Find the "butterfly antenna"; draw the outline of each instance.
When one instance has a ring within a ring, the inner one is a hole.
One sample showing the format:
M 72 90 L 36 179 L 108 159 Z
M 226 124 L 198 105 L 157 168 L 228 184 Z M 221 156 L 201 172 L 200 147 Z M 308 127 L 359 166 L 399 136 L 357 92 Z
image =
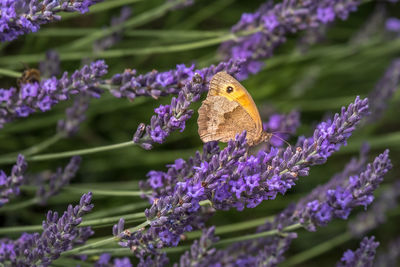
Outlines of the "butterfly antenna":
M 292 147 L 289 142 L 282 138 L 278 135 L 275 133 L 271 133 L 271 136 L 273 136 L 277 138 L 287 144 L 290 148 L 291 150 L 292 148 Z M 284 133 L 282 132 L 281 132 L 279 133 Z

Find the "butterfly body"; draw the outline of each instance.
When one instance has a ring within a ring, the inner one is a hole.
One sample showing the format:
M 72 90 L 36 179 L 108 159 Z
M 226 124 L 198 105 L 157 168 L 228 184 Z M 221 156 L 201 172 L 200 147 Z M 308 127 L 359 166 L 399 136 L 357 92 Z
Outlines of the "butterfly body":
M 247 141 L 250 146 L 255 145 L 261 142 L 266 141 L 270 138 L 270 134 L 263 131 L 261 119 L 255 103 L 247 91 L 238 81 L 228 74 L 224 72 L 220 72 L 215 74 L 210 82 L 210 89 L 207 96 L 198 111 L 199 115 L 198 122 L 199 130 L 198 130 L 200 137 L 203 142 L 216 141 L 227 142 L 232 139 L 238 134 L 246 130 L 247 134 Z

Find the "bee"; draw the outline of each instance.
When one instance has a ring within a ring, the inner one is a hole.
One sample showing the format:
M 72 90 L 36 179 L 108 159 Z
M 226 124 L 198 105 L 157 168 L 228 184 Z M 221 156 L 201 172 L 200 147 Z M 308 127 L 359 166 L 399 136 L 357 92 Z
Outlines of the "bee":
M 35 82 L 39 83 L 40 81 L 40 72 L 38 69 L 32 68 L 27 68 L 22 74 L 20 78 L 17 79 L 17 83 L 19 88 L 24 84 L 31 83 L 35 83 Z

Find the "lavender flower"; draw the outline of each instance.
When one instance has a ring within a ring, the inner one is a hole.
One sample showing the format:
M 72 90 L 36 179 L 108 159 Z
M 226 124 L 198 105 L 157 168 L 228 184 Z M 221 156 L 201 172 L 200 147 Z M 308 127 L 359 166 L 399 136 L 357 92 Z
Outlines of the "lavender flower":
M 289 136 L 295 134 L 297 129 L 300 124 L 300 113 L 295 110 L 286 115 L 280 114 L 274 114 L 269 117 L 269 122 L 262 124 L 265 131 L 269 132 L 274 134 L 269 141 L 272 146 L 278 147 L 283 145 L 285 139 L 289 138 Z
M 330 214 L 320 212 L 318 218 L 325 218 L 325 224 L 333 219 L 334 210 L 341 215 L 343 214 L 337 204 L 344 203 L 338 200 L 332 201 L 324 196 L 326 194 L 328 195 L 332 188 L 337 188 L 347 180 L 353 180 L 357 172 L 361 172 L 365 165 L 367 156 L 368 146 L 363 146 L 359 160 L 354 159 L 346 166 L 343 172 L 336 175 L 325 185 L 316 189 L 305 198 L 299 201 L 297 205 L 292 205 L 276 216 L 272 222 L 267 222 L 258 228 L 256 232 L 261 232 L 273 230 L 277 230 L 281 231 L 283 228 L 294 224 L 300 222 L 310 230 L 315 230 L 315 226 L 321 226 L 321 224 L 315 225 L 314 227 L 304 224 L 304 221 L 299 220 L 300 214 L 305 218 L 304 210 L 307 210 L 308 204 L 313 202 L 314 198 L 318 201 L 326 203 L 332 207 Z M 243 266 L 260 266 L 256 264 L 263 266 L 275 266 L 284 260 L 283 254 L 289 247 L 292 240 L 297 237 L 295 233 L 281 233 L 281 235 L 271 236 L 238 243 L 231 246 L 225 251 L 218 251 L 215 257 L 216 260 L 219 259 L 226 263 L 240 262 Z M 360 190 L 361 186 L 352 189 L 348 194 L 357 196 L 362 200 L 369 189 L 364 188 Z M 353 201 L 353 204 L 362 205 L 361 201 Z M 373 178 L 377 174 L 371 173 L 369 177 Z M 382 157 L 377 157 L 376 161 Z M 366 185 L 369 181 L 364 181 Z M 377 177 L 378 181 L 381 177 Z
M 79 0 L 75 1 L 63 0 L 46 0 L 42 1 L 34 0 L 27 1 L 23 0 L 1 0 L 0 5 L 0 40 L 1 42 L 14 40 L 19 36 L 27 33 L 39 31 L 40 25 L 59 20 L 62 18 L 55 13 L 64 12 L 76 12 L 85 13 L 89 11 L 88 7 L 100 1 L 96 0 Z
M 203 80 L 203 87 L 202 92 L 209 90 L 206 86 L 214 74 L 220 71 L 225 71 L 233 74 L 239 71 L 241 64 L 241 60 L 229 60 L 231 61 L 221 63 L 216 66 L 212 65 L 209 67 L 197 70 L 194 69 L 194 65 L 187 67 L 183 64 L 177 65 L 175 69 L 164 72 L 159 72 L 155 70 L 145 74 L 137 75 L 136 70 L 126 69 L 123 74 L 118 74 L 114 75 L 109 83 L 111 92 L 116 98 L 125 97 L 131 100 L 138 96 L 150 96 L 156 99 L 161 96 L 165 96 L 171 94 L 178 94 L 186 84 L 192 81 L 195 73 L 199 74 Z
M 364 212 L 359 214 L 354 220 L 350 221 L 348 225 L 350 230 L 352 234 L 356 236 L 360 236 L 365 233 L 377 227 L 377 226 L 386 222 L 386 213 L 390 210 L 396 208 L 398 205 L 398 201 L 400 197 L 400 181 L 397 181 L 388 188 L 384 190 L 381 194 L 374 202 L 368 210 Z
M 388 18 L 386 21 L 386 30 L 393 32 L 399 33 L 400 31 L 400 19 L 392 17 L 393 18 Z
M 79 131 L 79 127 L 82 122 L 86 119 L 85 112 L 87 111 L 89 104 L 89 96 L 83 92 L 82 94 L 76 95 L 72 106 L 66 109 L 66 118 L 58 121 L 57 129 L 58 133 L 64 136 L 70 137 L 74 135 Z
M 189 251 L 186 251 L 180 258 L 179 263 L 175 263 L 174 267 L 184 267 L 199 266 L 197 267 L 204 266 L 215 266 L 216 262 L 214 260 L 213 256 L 215 256 L 217 250 L 211 247 L 220 239 L 214 236 L 215 227 L 210 227 L 209 229 L 204 229 L 200 240 L 195 240 L 192 245 Z
M 388 251 L 383 253 L 383 252 L 379 253 L 376 259 L 374 266 L 378 267 L 385 266 L 397 266 L 400 261 L 400 248 L 399 250 L 400 244 L 400 237 L 397 237 L 389 243 L 387 250 Z
M 3 170 L 0 170 L 0 207 L 7 203 L 10 197 L 14 195 L 19 195 L 20 191 L 20 187 L 24 182 L 24 175 L 27 168 L 27 162 L 22 154 L 18 155 L 16 164 L 12 168 L 11 175 L 7 176 Z
M 375 242 L 375 237 L 373 236 L 370 238 L 366 237 L 361 241 L 360 246 L 356 251 L 348 250 L 343 254 L 343 256 L 336 266 L 339 267 L 350 267 L 357 266 L 372 267 L 374 258 L 375 257 L 376 249 L 379 245 L 379 242 Z
M 40 200 L 40 204 L 45 204 L 49 198 L 59 193 L 60 190 L 65 186 L 69 184 L 70 180 L 74 177 L 79 168 L 81 160 L 81 157 L 77 156 L 73 156 L 67 166 L 64 169 L 58 168 L 56 172 L 50 174 L 48 186 L 46 187 L 43 183 L 46 181 L 43 181 L 45 177 L 41 175 L 42 180 L 38 190 L 37 189 L 36 197 Z
M 162 105 L 155 109 L 156 115 L 152 116 L 150 125 L 146 126 L 141 124 L 134 135 L 133 141 L 142 145 L 143 148 L 147 149 L 151 149 L 153 143 L 163 143 L 170 133 L 177 130 L 183 131 L 185 128 L 185 122 L 190 118 L 193 113 L 193 110 L 189 109 L 191 104 L 200 99 L 200 94 L 207 90 L 207 84 L 215 73 L 221 71 L 225 71 L 232 74 L 238 71 L 240 62 L 230 61 L 231 62 L 221 64 L 200 70 L 195 75 L 192 71 L 192 68 L 178 67 L 179 70 L 169 76 L 171 81 L 176 79 L 182 81 L 182 78 L 192 77 L 191 81 L 184 84 L 179 93 L 177 98 L 173 97 L 170 105 Z M 154 79 L 160 76 L 153 76 Z
M 265 266 L 269 267 L 276 266 L 284 260 L 284 254 L 289 247 L 293 239 L 297 238 L 297 233 L 292 233 L 282 232 L 277 235 L 254 239 L 252 240 L 237 242 L 224 249 L 217 250 L 215 253 L 209 255 L 206 259 L 207 261 L 212 262 L 218 266 L 243 266 L 247 267 L 256 266 Z M 280 229 L 281 222 L 288 220 L 283 214 L 278 215 L 272 223 L 268 223 L 257 229 L 258 232 Z
M 361 29 L 356 32 L 351 38 L 349 42 L 350 45 L 362 45 L 369 40 L 374 37 L 374 35 L 378 34 L 382 32 L 382 27 L 386 18 L 387 14 L 387 9 L 385 3 L 378 3 L 375 7 L 375 9 L 371 15 L 366 19 L 364 24 L 361 28 Z
M 93 47 L 94 51 L 102 51 L 107 49 L 113 46 L 121 40 L 123 34 L 122 29 L 121 30 L 115 31 L 112 34 L 94 42 Z M 111 20 L 111 27 L 114 27 L 121 24 L 127 20 L 131 16 L 132 12 L 131 8 L 127 6 L 126 6 L 121 9 L 119 17 L 113 17 Z
M 101 91 L 99 87 L 101 77 L 107 73 L 107 66 L 104 61 L 100 60 L 83 67 L 82 69 L 76 71 L 69 77 L 67 72 L 64 72 L 62 78 L 58 80 L 53 76 L 52 78 L 43 80 L 39 83 L 29 83 L 23 84 L 19 91 L 15 88 L 5 89 L 0 89 L 0 129 L 6 123 L 11 121 L 19 117 L 26 117 L 37 110 L 46 111 L 50 110 L 52 106 L 60 101 L 66 100 L 72 95 L 80 93 L 85 93 L 93 97 L 99 97 Z
M 300 223 L 309 230 L 315 231 L 316 227 L 325 225 L 334 218 L 347 219 L 352 209 L 358 206 L 367 206 L 373 202 L 373 193 L 382 181 L 384 176 L 392 166 L 388 154 L 388 149 L 377 157 L 376 157 L 372 164 L 368 164 L 364 171 L 356 175 L 347 176 L 343 175 L 346 171 L 340 175 L 336 175 L 330 182 L 313 190 L 313 192 L 305 198 L 299 201 L 293 212 L 293 221 Z
M 292 33 L 311 28 L 316 28 L 321 25 L 326 24 L 332 21 L 336 18 L 347 19 L 350 12 L 355 11 L 361 1 L 355 0 L 323 1 L 314 0 L 306 1 L 298 1 L 286 0 L 281 3 L 278 3 L 273 6 L 271 1 L 264 4 L 254 13 L 244 13 L 238 23 L 232 27 L 232 32 L 238 34 L 237 40 L 223 43 L 220 48 L 223 58 L 229 58 L 244 59 L 246 62 L 246 67 L 241 69 L 239 76 L 240 80 L 246 78 L 249 73 L 257 73 L 261 68 L 263 64 L 260 60 L 272 56 L 273 50 L 279 45 L 286 41 L 285 34 Z M 241 31 L 254 31 L 255 33 L 250 35 L 244 36 L 239 35 Z
M 166 173 L 153 171 L 148 174 L 149 178 L 147 182 L 140 185 L 143 190 L 153 189 L 152 194 L 147 196 L 152 203 L 152 207 L 146 210 L 145 214 L 150 225 L 149 229 L 127 235 L 123 230 L 123 222 L 115 226 L 113 233 L 121 239 L 121 245 L 138 250 L 142 259 L 147 253 L 159 255 L 158 250 L 165 246 L 177 246 L 181 234 L 201 226 L 203 222 L 197 220 L 205 216 L 198 216 L 199 212 L 203 212 L 199 202 L 207 199 L 212 202 L 214 208 L 225 210 L 232 208 L 242 210 L 246 205 L 249 209 L 255 207 L 264 200 L 275 198 L 278 193 L 284 193 L 293 186 L 298 176 L 307 176 L 310 166 L 324 163 L 331 154 L 344 144 L 362 117 L 367 115 L 368 99 L 361 100 L 357 97 L 354 104 L 350 104 L 347 109 L 342 108 L 341 115 L 336 114 L 334 120 L 321 123 L 316 129 L 312 138 L 300 138 L 297 149 L 288 148 L 284 151 L 273 147 L 270 152 L 261 151 L 256 155 L 248 155 L 248 147 L 244 133 L 229 142 L 225 149 L 220 150 L 216 142 L 210 142 L 204 145 L 204 152 L 202 156 L 197 152 L 195 157 L 185 161 L 180 159 L 170 166 Z
M 3 253 L 0 253 L 0 261 L 8 266 L 49 266 L 53 260 L 57 259 L 62 252 L 72 249 L 76 245 L 83 244 L 93 233 L 90 227 L 78 227 L 82 220 L 82 216 L 90 211 L 94 207 L 91 203 L 92 194 L 90 192 L 81 197 L 79 205 L 73 206 L 71 204 L 60 218 L 57 212 L 49 211 L 46 219 L 43 223 L 43 229 L 42 233 L 34 233 L 30 234 L 24 233 L 16 240 L 4 239 L 0 240 L 0 247 Z
M 161 211 L 158 215 L 165 224 L 164 226 L 159 225 L 157 221 L 153 220 L 149 229 L 142 228 L 132 234 L 129 230 L 124 230 L 124 220 L 121 218 L 118 224 L 114 225 L 112 234 L 120 240 L 119 244 L 123 247 L 127 247 L 139 258 L 140 262 L 138 266 L 152 266 L 157 263 L 155 266 L 164 266 L 169 261 L 165 253 L 160 250 L 165 246 L 177 246 L 180 239 L 180 235 L 185 231 L 190 231 L 194 229 L 204 228 L 204 223 L 212 214 L 214 210 L 208 207 L 201 207 L 198 205 L 193 208 L 188 205 L 183 205 L 179 210 L 171 210 L 171 205 L 168 201 L 172 201 L 172 205 L 178 206 L 176 202 L 185 201 L 185 199 L 181 200 L 175 197 L 167 200 L 156 201 Z M 189 213 L 195 208 L 198 213 Z M 155 209 L 151 211 L 146 211 L 147 215 Z M 166 219 L 168 215 L 170 220 Z
M 384 75 L 379 81 L 375 87 L 375 88 L 370 94 L 369 98 L 374 100 L 370 103 L 371 105 L 371 115 L 368 119 L 369 122 L 375 121 L 382 116 L 383 111 L 386 109 L 387 103 L 391 98 L 397 89 L 400 83 L 400 58 L 397 58 L 391 62 Z
M 96 267 L 132 267 L 132 264 L 128 257 L 120 258 L 115 258 L 113 261 L 113 263 L 110 262 L 111 258 L 111 255 L 108 253 L 103 253 L 105 254 L 101 254 L 98 261 L 93 265 Z
M 263 200 L 275 198 L 278 192 L 283 193 L 293 185 L 298 176 L 307 176 L 309 171 L 309 166 L 324 163 L 328 157 L 342 145 L 346 143 L 346 139 L 350 136 L 361 118 L 367 114 L 368 103 L 367 99 L 362 100 L 358 98 L 346 109 L 342 108 L 341 115 L 336 114 L 333 121 L 322 122 L 318 125 L 313 137 L 307 139 L 300 137 L 296 149 L 288 148 L 284 150 L 272 148 L 270 152 L 261 151 L 256 155 L 246 156 L 247 146 L 244 134 L 238 136 L 236 140 L 229 142 L 227 147 L 221 151 L 215 141 L 204 145 L 204 152 L 202 156 L 198 153 L 186 162 L 182 159 L 175 160 L 175 164 L 171 165 L 166 173 L 153 171 L 148 174 L 148 179 L 146 183 L 140 183 L 143 191 L 152 189 L 153 193 L 147 197 L 151 200 L 158 198 L 173 195 L 174 191 L 181 187 L 202 200 L 212 195 L 212 201 L 217 208 L 227 209 L 234 207 L 240 210 L 246 205 L 250 207 L 255 207 Z
M 325 40 L 326 36 L 326 33 L 328 29 L 326 23 L 315 28 L 311 28 L 305 32 L 301 38 L 299 40 L 296 48 L 299 52 L 304 54 L 307 53 L 311 46 L 312 46 Z
M 45 60 L 44 60 L 39 63 L 39 68 L 41 75 L 42 78 L 50 78 L 50 77 L 59 75 L 61 73 L 60 66 L 60 62 L 59 55 L 56 51 L 52 50 L 50 50 L 46 52 Z

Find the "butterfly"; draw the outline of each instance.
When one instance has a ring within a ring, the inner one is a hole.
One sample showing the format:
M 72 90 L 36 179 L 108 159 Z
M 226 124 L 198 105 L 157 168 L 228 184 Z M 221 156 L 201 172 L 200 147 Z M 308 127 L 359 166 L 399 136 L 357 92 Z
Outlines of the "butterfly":
M 271 138 L 272 134 L 263 131 L 262 122 L 257 108 L 252 98 L 246 89 L 232 76 L 225 72 L 218 72 L 211 78 L 208 94 L 198 111 L 199 115 L 197 122 L 198 124 L 198 132 L 203 142 L 216 141 L 227 142 L 239 134 L 246 130 L 247 143 L 251 146 L 267 141 Z

